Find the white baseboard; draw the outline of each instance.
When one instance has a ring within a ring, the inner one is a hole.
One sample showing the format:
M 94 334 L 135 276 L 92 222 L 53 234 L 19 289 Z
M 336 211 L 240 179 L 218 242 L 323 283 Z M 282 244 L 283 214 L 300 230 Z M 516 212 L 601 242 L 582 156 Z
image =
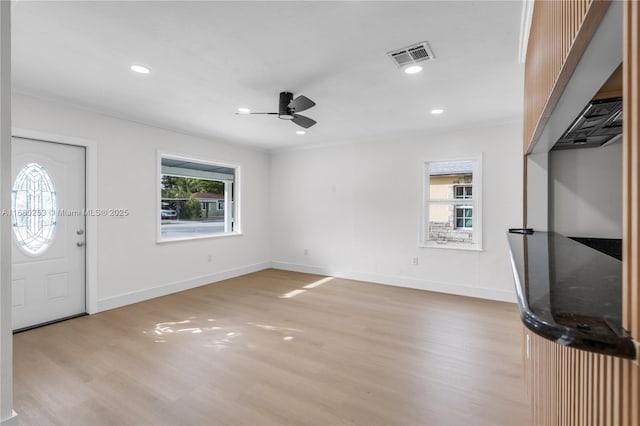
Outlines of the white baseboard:
M 98 312 L 111 309 L 178 292 L 220 281 L 263 270 L 271 267 L 271 262 L 264 262 L 218 272 L 209 275 L 192 278 L 184 281 L 179 281 L 165 284 L 157 287 L 149 288 L 107 298 L 98 300 Z
M 289 263 L 284 262 L 272 261 L 270 266 L 275 269 L 279 269 L 283 270 L 319 275 L 326 276 L 330 276 L 342 278 L 346 278 L 342 273 L 337 270 L 334 270 L 331 268 L 322 267 L 310 265 Z
M 357 272 L 346 272 L 318 266 L 273 261 L 260 263 L 223 271 L 182 281 L 173 282 L 151 288 L 136 291 L 99 300 L 98 305 L 98 312 L 103 311 L 186 290 L 208 284 L 270 268 L 349 279 L 387 285 L 417 289 L 464 296 L 515 303 L 516 299 L 514 292 L 497 289 L 473 287 L 458 284 L 444 283 L 408 277 Z
M 13 410 L 12 409 L 12 414 L 11 416 L 7 418 L 2 420 L 0 423 L 1 426 L 18 426 L 19 422 L 18 421 L 18 417 L 17 413 Z
M 516 299 L 515 291 L 507 291 L 499 289 L 472 287 L 459 284 L 437 282 L 410 277 L 356 272 L 343 272 L 318 266 L 280 262 L 275 261 L 270 263 L 272 268 L 313 274 L 330 276 L 387 285 L 417 289 L 464 296 L 486 299 L 491 300 L 515 303 Z

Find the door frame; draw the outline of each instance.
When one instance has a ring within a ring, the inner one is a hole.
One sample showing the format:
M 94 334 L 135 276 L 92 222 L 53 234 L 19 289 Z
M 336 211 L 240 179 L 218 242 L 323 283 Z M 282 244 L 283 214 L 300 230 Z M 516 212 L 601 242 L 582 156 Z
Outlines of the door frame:
M 98 146 L 96 141 L 80 138 L 54 134 L 52 133 L 13 127 L 12 132 L 12 137 L 34 140 L 44 142 L 63 144 L 85 148 L 85 208 L 94 210 L 98 208 L 97 178 L 98 162 L 97 152 Z M 98 312 L 97 296 L 98 282 L 97 266 L 98 260 L 97 229 L 97 216 L 86 216 L 85 277 L 85 304 L 87 313 L 92 314 Z

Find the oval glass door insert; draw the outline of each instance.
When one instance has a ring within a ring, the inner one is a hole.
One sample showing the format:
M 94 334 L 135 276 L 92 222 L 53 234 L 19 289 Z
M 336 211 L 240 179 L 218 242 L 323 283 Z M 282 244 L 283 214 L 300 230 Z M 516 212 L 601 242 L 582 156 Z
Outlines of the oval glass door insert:
M 12 191 L 12 227 L 19 245 L 23 250 L 32 255 L 39 255 L 46 251 L 53 240 L 56 226 L 57 213 L 55 188 L 51 179 L 45 168 L 36 163 L 29 163 L 17 175 Z

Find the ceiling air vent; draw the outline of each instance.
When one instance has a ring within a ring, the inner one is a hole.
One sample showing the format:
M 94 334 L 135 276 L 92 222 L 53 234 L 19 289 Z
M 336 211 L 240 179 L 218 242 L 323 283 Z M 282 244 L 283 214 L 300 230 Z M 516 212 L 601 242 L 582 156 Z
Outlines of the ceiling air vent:
M 413 45 L 400 49 L 388 52 L 388 55 L 398 67 L 402 68 L 408 65 L 420 62 L 435 59 L 427 42 L 423 42 L 418 44 Z

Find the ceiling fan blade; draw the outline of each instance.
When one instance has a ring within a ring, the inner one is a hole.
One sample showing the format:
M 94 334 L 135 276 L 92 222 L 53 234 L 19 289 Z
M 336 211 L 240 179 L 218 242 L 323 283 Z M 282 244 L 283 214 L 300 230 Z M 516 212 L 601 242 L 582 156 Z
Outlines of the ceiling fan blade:
M 293 112 L 301 112 L 310 108 L 316 105 L 315 102 L 306 97 L 301 95 L 291 101 L 288 106 Z
M 235 115 L 278 115 L 278 113 L 274 112 L 260 112 L 242 113 L 236 112 Z
M 293 117 L 292 122 L 304 128 L 309 128 L 314 125 L 317 124 L 315 123 L 317 122 L 310 118 L 298 114 L 294 114 Z

